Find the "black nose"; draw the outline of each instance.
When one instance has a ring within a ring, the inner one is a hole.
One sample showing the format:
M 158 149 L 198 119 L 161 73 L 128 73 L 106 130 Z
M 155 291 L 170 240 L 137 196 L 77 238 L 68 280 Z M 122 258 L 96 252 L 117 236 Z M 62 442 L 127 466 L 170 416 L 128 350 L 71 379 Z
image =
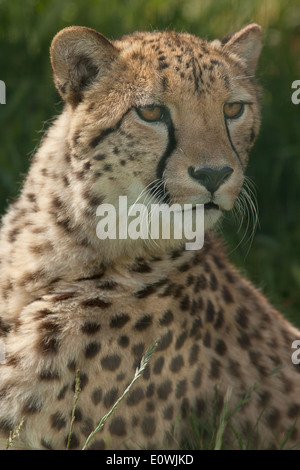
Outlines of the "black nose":
M 208 191 L 212 193 L 216 191 L 229 177 L 232 174 L 233 170 L 232 168 L 227 166 L 220 169 L 216 169 L 207 167 L 199 168 L 193 166 L 189 166 L 188 171 L 189 175 L 196 180 L 205 187 Z

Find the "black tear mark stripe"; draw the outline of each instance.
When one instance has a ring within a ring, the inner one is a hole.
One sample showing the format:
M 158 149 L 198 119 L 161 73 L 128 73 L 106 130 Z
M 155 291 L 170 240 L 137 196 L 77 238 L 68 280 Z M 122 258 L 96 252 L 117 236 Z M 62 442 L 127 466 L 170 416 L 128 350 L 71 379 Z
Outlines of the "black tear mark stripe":
M 122 116 L 117 123 L 113 126 L 102 130 L 99 135 L 95 137 L 91 140 L 90 145 L 91 147 L 95 148 L 103 139 L 105 137 L 111 133 L 114 132 L 119 129 L 125 117 L 132 109 L 132 107 L 130 107 Z
M 229 130 L 226 118 L 224 118 L 225 122 L 225 126 L 228 139 L 232 148 L 236 155 L 238 159 L 241 164 L 242 165 L 243 165 L 240 157 L 232 141 Z
M 176 147 L 175 129 L 170 114 L 168 110 L 166 110 L 166 115 L 165 122 L 167 126 L 168 134 L 168 144 L 166 149 L 163 155 L 159 161 L 157 166 L 156 173 L 157 178 L 162 179 L 163 173 L 165 169 L 166 163 L 166 161 L 172 153 Z

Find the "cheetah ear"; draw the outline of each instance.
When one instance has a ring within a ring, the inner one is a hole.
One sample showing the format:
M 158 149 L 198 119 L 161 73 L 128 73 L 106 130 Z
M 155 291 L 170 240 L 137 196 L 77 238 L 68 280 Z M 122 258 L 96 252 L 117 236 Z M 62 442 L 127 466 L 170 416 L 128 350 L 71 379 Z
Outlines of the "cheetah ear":
M 239 57 L 245 64 L 248 73 L 253 74 L 255 72 L 262 46 L 262 29 L 257 23 L 253 23 L 246 26 L 237 32 L 227 36 L 222 39 L 221 42 L 223 46 L 223 50 L 231 54 L 232 53 Z
M 76 26 L 64 28 L 53 39 L 50 49 L 50 55 L 54 78 L 54 82 L 63 99 L 75 106 L 82 98 L 82 93 L 85 87 L 89 85 L 97 76 L 102 74 L 107 70 L 118 54 L 117 50 L 109 40 L 95 30 L 89 28 Z

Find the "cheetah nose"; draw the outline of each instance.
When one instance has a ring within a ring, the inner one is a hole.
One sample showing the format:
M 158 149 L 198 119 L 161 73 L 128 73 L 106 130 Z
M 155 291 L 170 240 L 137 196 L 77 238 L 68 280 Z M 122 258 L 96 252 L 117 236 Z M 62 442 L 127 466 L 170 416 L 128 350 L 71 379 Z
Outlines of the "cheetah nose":
M 188 172 L 191 177 L 196 180 L 208 190 L 209 192 L 214 193 L 229 177 L 232 174 L 233 170 L 231 167 L 227 166 L 220 169 L 211 168 L 207 167 L 200 168 L 192 166 L 188 167 Z

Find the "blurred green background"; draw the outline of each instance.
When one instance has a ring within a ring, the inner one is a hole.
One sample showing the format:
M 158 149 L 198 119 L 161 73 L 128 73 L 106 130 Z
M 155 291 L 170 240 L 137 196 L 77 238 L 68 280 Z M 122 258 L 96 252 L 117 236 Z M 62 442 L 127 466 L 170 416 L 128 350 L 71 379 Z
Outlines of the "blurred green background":
M 225 236 L 229 246 L 230 257 L 288 318 L 300 326 L 300 105 L 294 105 L 291 100 L 293 80 L 300 80 L 300 2 L 288 0 L 201 0 L 0 0 L 0 77 L 7 85 L 7 105 L 0 105 L 0 214 L 4 213 L 8 203 L 17 193 L 31 156 L 38 144 L 43 131 L 62 108 L 62 103 L 53 86 L 49 58 L 49 45 L 54 34 L 65 26 L 80 25 L 92 27 L 112 39 L 135 30 L 172 29 L 189 32 L 208 39 L 223 36 L 254 20 L 264 27 L 264 47 L 257 76 L 264 89 L 263 100 L 263 118 L 260 136 L 252 152 L 247 174 L 254 182 L 256 186 L 260 226 L 251 242 L 251 224 L 247 231 L 247 223 L 238 232 L 238 223 L 229 215 L 224 222 Z

